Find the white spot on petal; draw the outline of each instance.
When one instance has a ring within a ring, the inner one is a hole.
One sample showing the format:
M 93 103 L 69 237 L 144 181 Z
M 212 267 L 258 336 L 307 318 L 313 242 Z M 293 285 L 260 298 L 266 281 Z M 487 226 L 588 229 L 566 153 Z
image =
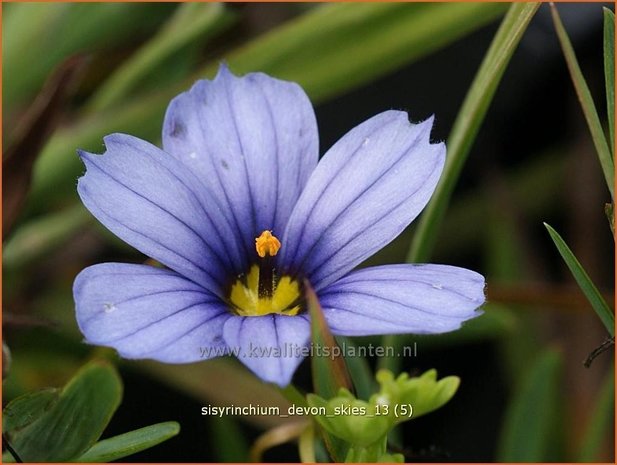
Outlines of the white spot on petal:
M 104 312 L 106 313 L 110 313 L 116 310 L 116 306 L 112 303 L 104 303 L 103 308 Z
M 190 152 L 188 155 L 189 158 L 192 159 L 196 159 L 197 157 L 197 156 L 196 152 Z
M 431 284 L 431 285 L 434 289 L 441 290 L 443 289 L 443 286 L 440 284 Z
M 362 144 L 362 146 L 366 146 L 368 145 L 370 140 L 368 139 L 370 138 L 365 138 Z

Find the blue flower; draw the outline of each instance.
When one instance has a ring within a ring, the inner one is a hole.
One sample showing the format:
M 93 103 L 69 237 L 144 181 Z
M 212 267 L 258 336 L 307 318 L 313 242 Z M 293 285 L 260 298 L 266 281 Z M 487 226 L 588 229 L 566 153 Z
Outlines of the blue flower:
M 316 292 L 332 332 L 339 335 L 415 334 L 441 333 L 459 328 L 462 322 L 480 314 L 477 309 L 484 301 L 484 278 L 466 269 L 442 265 L 391 265 L 352 270 L 399 235 L 425 207 L 441 174 L 445 157 L 445 144 L 430 144 L 431 120 L 411 125 L 405 112 L 388 110 L 369 119 L 342 137 L 318 162 L 318 135 L 314 112 L 308 98 L 298 85 L 255 72 L 239 78 L 222 67 L 214 81 L 202 80 L 170 103 L 163 126 L 163 150 L 130 135 L 114 134 L 106 137 L 104 155 L 79 152 L 87 171 L 78 184 L 79 195 L 90 212 L 115 235 L 167 268 L 117 263 L 98 264 L 81 271 L 74 283 L 77 321 L 88 343 L 113 347 L 125 358 L 158 360 L 169 363 L 187 363 L 232 353 L 263 380 L 286 386 L 306 351 L 288 349 L 308 347 L 310 340 L 309 318 L 305 309 L 303 285 L 305 279 Z

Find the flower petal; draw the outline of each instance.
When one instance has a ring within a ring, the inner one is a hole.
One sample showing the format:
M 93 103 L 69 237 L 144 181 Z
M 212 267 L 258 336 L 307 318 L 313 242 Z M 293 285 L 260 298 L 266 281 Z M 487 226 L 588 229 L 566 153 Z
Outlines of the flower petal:
M 335 144 L 325 155 L 311 177 L 291 216 L 283 241 L 288 246 L 283 250 L 278 264 L 293 273 L 300 272 L 309 279 L 317 291 L 341 277 L 392 240 L 417 216 L 427 203 L 435 187 L 443 167 L 445 156 L 445 144 L 430 144 L 429 139 L 433 118 L 420 124 L 410 125 L 406 112 L 388 111 L 376 116 L 356 127 Z
M 131 136 L 115 134 L 105 138 L 106 152 L 102 155 L 80 152 L 87 169 L 86 175 L 79 179 L 78 192 L 83 202 L 96 218 L 116 235 L 142 252 L 216 293 L 228 283 L 222 282 L 222 276 L 237 275 L 246 269 L 246 256 L 240 253 L 237 237 L 218 206 L 194 175 L 183 165 L 153 145 Z
M 106 263 L 85 268 L 76 278 L 73 289 L 76 306 L 76 316 L 78 324 L 88 343 L 116 348 L 123 358 L 148 358 L 170 363 L 187 363 L 226 354 L 226 347 L 222 337 L 223 325 L 230 315 L 220 299 L 192 282 L 172 271 L 141 265 Z
M 325 317 L 334 334 L 350 336 L 405 333 L 422 334 L 440 333 L 455 330 L 465 321 L 481 314 L 477 309 L 485 300 L 484 292 L 485 282 L 483 276 L 467 269 L 444 265 L 390 265 L 366 268 L 352 273 L 333 284 L 319 294 Z
M 236 227 L 241 231 L 248 251 L 254 255 L 254 240 L 263 230 L 273 230 L 275 235 L 282 236 L 290 214 L 308 178 L 318 161 L 318 137 L 315 116 L 310 102 L 302 89 L 296 84 L 275 79 L 261 73 L 252 73 L 240 78 L 234 76 L 223 65 L 214 81 L 200 80 L 189 91 L 178 96 L 170 104 L 165 117 L 163 140 L 165 150 L 183 162 L 199 175 L 203 182 L 211 186 L 216 196 L 234 214 Z
M 295 370 L 304 357 L 302 353 L 303 349 L 307 347 L 310 339 L 310 327 L 308 322 L 304 317 L 270 314 L 265 316 L 255 317 L 246 317 L 234 316 L 229 318 L 224 326 L 223 335 L 229 349 L 244 364 L 264 381 L 275 383 L 282 387 L 289 384 Z

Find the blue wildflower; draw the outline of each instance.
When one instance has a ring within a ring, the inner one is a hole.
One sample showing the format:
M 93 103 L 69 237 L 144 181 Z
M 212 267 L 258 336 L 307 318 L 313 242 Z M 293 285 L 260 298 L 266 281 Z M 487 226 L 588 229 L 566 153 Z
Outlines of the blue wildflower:
M 202 80 L 172 101 L 164 118 L 163 150 L 132 136 L 120 134 L 106 136 L 104 155 L 79 152 L 87 170 L 77 185 L 83 203 L 101 223 L 120 238 L 167 268 L 106 262 L 81 271 L 74 284 L 77 321 L 88 343 L 113 347 L 125 358 L 158 360 L 169 363 L 187 363 L 231 353 L 264 380 L 286 386 L 303 357 L 303 351 L 284 348 L 309 346 L 310 328 L 303 297 L 303 282 L 308 281 L 317 294 L 332 332 L 339 335 L 370 335 L 394 333 L 441 333 L 459 328 L 462 322 L 479 314 L 476 310 L 484 301 L 484 278 L 477 273 L 462 268 L 440 265 L 391 265 L 352 270 L 402 232 L 426 205 L 442 172 L 446 146 L 429 142 L 432 120 L 410 125 L 406 112 L 386 111 L 371 118 L 344 135 L 318 162 L 318 135 L 314 112 L 308 98 L 298 85 L 254 72 L 238 79 L 223 66 L 214 81 Z

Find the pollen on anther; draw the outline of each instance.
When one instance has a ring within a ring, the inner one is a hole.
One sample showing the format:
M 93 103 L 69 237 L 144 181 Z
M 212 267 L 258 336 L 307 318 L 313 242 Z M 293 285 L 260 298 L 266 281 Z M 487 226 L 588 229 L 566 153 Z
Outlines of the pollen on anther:
M 263 258 L 267 256 L 275 256 L 278 252 L 281 246 L 280 241 L 274 236 L 270 230 L 266 230 L 261 233 L 261 235 L 255 239 L 255 246 L 259 257 Z

